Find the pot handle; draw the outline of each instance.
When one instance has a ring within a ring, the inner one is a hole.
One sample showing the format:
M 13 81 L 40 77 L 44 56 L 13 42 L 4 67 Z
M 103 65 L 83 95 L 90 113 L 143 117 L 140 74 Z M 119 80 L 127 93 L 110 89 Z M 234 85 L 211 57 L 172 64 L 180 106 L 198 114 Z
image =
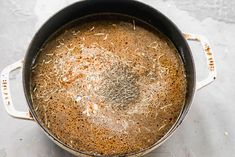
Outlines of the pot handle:
M 16 110 L 15 106 L 13 104 L 11 95 L 10 90 L 10 85 L 9 74 L 13 71 L 18 70 L 16 69 L 22 68 L 23 62 L 23 60 L 20 60 L 4 68 L 1 73 L 1 91 L 2 95 L 3 103 L 8 114 L 13 117 L 15 118 L 29 120 L 33 120 L 33 117 L 32 117 L 30 112 L 24 112 Z
M 203 51 L 205 55 L 207 60 L 208 72 L 209 72 L 207 78 L 203 80 L 196 83 L 196 89 L 198 90 L 208 85 L 214 81 L 216 79 L 217 75 L 216 67 L 214 57 L 212 52 L 211 47 L 208 41 L 204 36 L 195 34 L 187 33 L 184 32 L 183 34 L 186 40 L 189 40 L 196 41 L 200 42 L 203 48 Z

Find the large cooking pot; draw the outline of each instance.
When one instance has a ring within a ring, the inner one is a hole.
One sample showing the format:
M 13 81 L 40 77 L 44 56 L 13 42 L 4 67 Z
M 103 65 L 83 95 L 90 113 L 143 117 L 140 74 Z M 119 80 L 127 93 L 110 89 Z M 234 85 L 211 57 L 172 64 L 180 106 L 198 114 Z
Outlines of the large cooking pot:
M 50 139 L 51 139 L 58 145 L 64 149 L 78 156 L 91 156 L 91 155 L 76 151 L 70 148 L 60 141 L 49 132 L 44 127 L 39 120 L 34 110 L 30 94 L 30 76 L 33 63 L 42 45 L 48 38 L 51 35 L 62 26 L 76 19 L 90 14 L 103 13 L 119 13 L 135 17 L 146 22 L 154 27 L 164 34 L 170 39 L 177 49 L 186 69 L 187 86 L 186 103 L 179 117 L 176 122 L 168 132 L 158 141 L 148 149 L 133 154 L 121 155 L 124 156 L 140 156 L 145 154 L 156 148 L 166 141 L 181 123 L 185 117 L 189 109 L 196 92 L 198 90 L 214 81 L 216 77 L 216 70 L 215 63 L 211 49 L 207 40 L 203 36 L 186 33 L 182 33 L 173 22 L 172 22 L 165 16 L 155 9 L 145 4 L 131 0 L 100 0 L 98 1 L 90 0 L 80 1 L 69 6 L 63 9 L 50 18 L 39 30 L 35 35 L 30 44 L 24 59 L 6 67 L 1 74 L 1 88 L 4 105 L 8 113 L 15 118 L 30 120 L 33 120 L 38 123 Z M 19 68 L 22 68 L 23 84 L 24 91 L 27 102 L 28 103 L 29 111 L 23 112 L 16 110 L 14 104 L 13 106 L 10 90 L 9 77 L 9 73 Z M 194 60 L 190 49 L 186 40 L 192 40 L 201 42 L 203 48 L 203 52 L 207 59 L 207 68 L 209 73 L 206 79 L 197 83 L 196 76 Z

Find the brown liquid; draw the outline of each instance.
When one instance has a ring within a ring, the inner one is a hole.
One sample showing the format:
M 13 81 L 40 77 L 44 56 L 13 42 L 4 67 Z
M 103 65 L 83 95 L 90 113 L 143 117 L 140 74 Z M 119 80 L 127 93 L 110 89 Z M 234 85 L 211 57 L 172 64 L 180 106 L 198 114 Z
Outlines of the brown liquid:
M 116 19 L 89 21 L 74 24 L 68 27 L 65 27 L 44 44 L 37 59 L 32 71 L 32 96 L 34 107 L 38 117 L 49 131 L 61 141 L 70 147 L 76 150 L 92 154 L 109 155 L 132 153 L 148 148 L 155 143 L 172 127 L 179 115 L 184 104 L 186 92 L 186 81 L 184 67 L 182 62 L 179 57 L 175 48 L 171 42 L 157 31 L 137 21 Z

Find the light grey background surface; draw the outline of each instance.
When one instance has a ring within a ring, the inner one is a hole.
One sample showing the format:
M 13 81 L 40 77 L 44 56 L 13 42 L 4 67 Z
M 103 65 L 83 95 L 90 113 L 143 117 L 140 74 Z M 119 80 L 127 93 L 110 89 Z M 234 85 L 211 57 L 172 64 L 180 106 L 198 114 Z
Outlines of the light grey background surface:
M 198 92 L 188 115 L 182 124 L 169 140 L 156 150 L 147 155 L 147 157 L 230 157 L 235 156 L 235 107 L 234 103 L 235 99 L 235 10 L 235 1 L 231 0 L 152 0 L 141 0 L 159 10 L 175 22 L 182 31 L 201 34 L 206 36 L 212 44 L 218 70 L 218 78 L 216 82 Z M 74 2 L 67 0 L 0 0 L 0 71 L 6 66 L 24 57 L 25 52 L 30 41 L 36 31 L 43 23 L 48 18 L 58 10 Z M 51 142 L 44 134 L 37 124 L 33 122 L 14 119 L 7 114 L 3 106 L 2 101 L 0 101 L 0 157 L 72 157 L 72 155 L 64 151 Z M 27 110 L 25 99 L 23 94 L 20 73 L 15 73 L 11 75 L 12 85 L 12 91 L 14 99 L 14 103 L 21 109 Z M 198 43 L 190 43 L 197 66 L 198 80 L 203 79 L 206 75 L 206 69 L 204 56 Z

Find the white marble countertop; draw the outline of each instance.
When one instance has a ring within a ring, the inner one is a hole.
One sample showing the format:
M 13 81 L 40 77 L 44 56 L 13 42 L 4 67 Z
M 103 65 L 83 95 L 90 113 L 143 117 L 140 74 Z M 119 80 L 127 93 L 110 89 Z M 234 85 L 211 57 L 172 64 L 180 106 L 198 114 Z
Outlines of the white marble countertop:
M 218 78 L 216 82 L 198 92 L 189 113 L 182 124 L 169 140 L 156 150 L 147 155 L 149 157 L 208 157 L 234 156 L 235 152 L 235 107 L 234 103 L 235 99 L 235 81 L 234 83 L 235 72 L 235 2 L 228 0 L 183 0 L 179 1 L 175 0 L 141 0 L 159 10 L 171 19 L 182 31 L 201 34 L 206 36 L 212 44 L 218 70 Z M 0 65 L 0 71 L 6 66 L 22 58 L 32 37 L 36 31 L 48 17 L 60 9 L 74 2 L 67 0 L 0 0 L 0 54 L 1 58 Z M 72 155 L 61 149 L 47 138 L 37 124 L 33 122 L 14 119 L 7 114 L 3 106 L 2 101 L 0 101 L 0 157 L 72 157 Z M 21 81 L 21 75 L 18 73 L 13 73 L 11 77 L 12 83 L 12 90 L 14 103 L 21 109 L 27 110 L 25 99 L 23 93 Z M 205 60 L 199 43 L 190 43 L 196 64 L 198 77 L 199 80 L 205 77 L 206 71 Z

